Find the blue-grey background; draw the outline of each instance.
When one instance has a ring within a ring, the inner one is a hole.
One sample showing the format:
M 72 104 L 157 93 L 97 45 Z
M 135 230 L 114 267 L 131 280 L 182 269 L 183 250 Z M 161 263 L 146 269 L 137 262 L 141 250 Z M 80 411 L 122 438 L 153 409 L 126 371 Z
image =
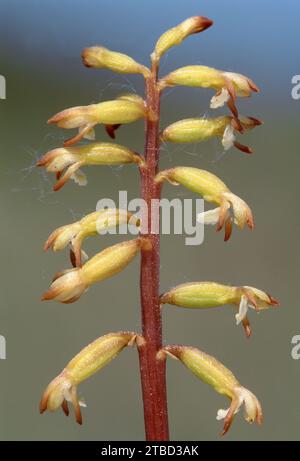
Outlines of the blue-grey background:
M 215 20 L 214 26 L 203 33 L 189 38 L 179 47 L 173 48 L 162 61 L 161 74 L 180 66 L 198 63 L 249 75 L 261 88 L 261 93 L 239 103 L 240 112 L 262 118 L 266 124 L 244 137 L 256 152 L 251 158 L 233 149 L 224 155 L 218 140 L 191 146 L 162 146 L 161 167 L 182 164 L 205 168 L 221 176 L 234 192 L 247 200 L 255 214 L 256 228 L 253 233 L 235 230 L 232 240 L 225 244 L 212 228 L 207 229 L 204 244 L 199 247 L 184 246 L 184 236 L 162 237 L 161 290 L 185 281 L 206 280 L 257 286 L 270 292 L 281 301 L 281 308 L 257 315 L 251 312 L 253 337 L 246 341 L 241 328 L 235 327 L 233 310 L 229 307 L 208 311 L 186 311 L 170 307 L 164 309 L 164 342 L 192 344 L 217 357 L 233 370 L 240 382 L 257 394 L 263 404 L 265 419 L 263 427 L 250 426 L 238 414 L 226 440 L 300 440 L 300 362 L 291 359 L 291 337 L 300 333 L 299 286 L 299 126 L 300 101 L 291 98 L 291 76 L 300 73 L 298 43 L 300 6 L 298 1 L 178 0 L 150 1 L 126 0 L 0 0 L 0 73 L 7 79 L 7 100 L 0 100 L 1 204 L 1 286 L 0 333 L 7 339 L 7 360 L 0 360 L 0 440 L 93 440 L 142 439 L 144 432 L 137 355 L 135 350 L 127 350 L 104 370 L 79 387 L 88 404 L 82 428 L 60 412 L 38 416 L 38 402 L 44 387 L 84 345 L 105 332 L 140 328 L 138 259 L 120 275 L 94 287 L 75 304 L 40 303 L 39 298 L 56 271 L 68 266 L 67 254 L 43 254 L 42 245 L 50 231 L 95 209 L 97 200 L 104 197 L 118 198 L 118 190 L 127 190 L 130 198 L 138 196 L 139 179 L 135 167 L 113 168 L 92 168 L 88 169 L 89 184 L 85 189 L 69 183 L 58 193 L 52 193 L 53 178 L 33 167 L 36 158 L 61 143 L 68 133 L 46 125 L 46 120 L 61 109 L 111 98 L 123 91 L 143 92 L 142 77 L 115 75 L 108 71 L 87 69 L 81 65 L 80 53 L 85 46 L 100 44 L 126 53 L 145 64 L 157 38 L 166 30 L 192 15 L 203 15 Z M 227 405 L 227 401 L 186 371 L 180 364 L 172 361 L 168 365 L 168 389 L 171 437 L 180 440 L 217 440 L 221 424 L 215 420 L 216 410 Z M 162 102 L 162 126 L 188 116 L 217 115 L 207 109 L 212 91 L 179 88 L 166 93 Z M 119 130 L 118 141 L 138 150 L 143 148 L 143 124 L 139 122 Z M 123 237 L 92 238 L 85 246 L 91 255 Z M 164 190 L 165 196 L 191 197 L 188 191 L 167 186 Z M 106 139 L 100 126 L 97 130 L 97 139 Z

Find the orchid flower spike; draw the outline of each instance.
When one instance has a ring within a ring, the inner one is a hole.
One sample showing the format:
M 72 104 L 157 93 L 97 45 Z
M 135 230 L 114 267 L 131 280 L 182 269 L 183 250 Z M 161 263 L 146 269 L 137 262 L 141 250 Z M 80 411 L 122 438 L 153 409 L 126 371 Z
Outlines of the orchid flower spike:
M 252 287 L 245 286 L 239 287 L 224 285 L 214 282 L 192 282 L 179 285 L 173 288 L 169 291 L 163 294 L 160 298 L 161 304 L 168 304 L 186 308 L 212 308 L 229 304 L 234 305 L 238 311 L 236 315 L 236 325 L 242 323 L 247 337 L 250 337 L 251 333 L 250 325 L 247 317 L 247 313 L 249 306 L 258 312 L 269 308 L 272 306 L 277 306 L 280 304 L 274 298 L 267 293 Z
M 82 249 L 82 241 L 88 237 L 93 236 L 101 233 L 104 230 L 113 227 L 120 226 L 125 224 L 132 225 L 139 229 L 140 224 L 140 220 L 134 215 L 126 210 L 111 208 L 107 208 L 92 213 L 84 217 L 80 220 L 76 222 L 60 227 L 51 233 L 44 246 L 44 250 L 51 248 L 56 252 L 61 250 L 70 245 L 71 262 L 73 263 L 74 267 L 82 266 L 82 260 L 88 259 L 87 255 Z
M 47 153 L 37 162 L 36 166 L 45 167 L 47 171 L 56 173 L 57 181 L 53 188 L 55 192 L 60 189 L 71 179 L 81 186 L 85 186 L 87 183 L 86 175 L 80 170 L 81 167 L 89 165 L 117 165 L 129 163 L 135 163 L 141 165 L 143 162 L 140 156 L 126 147 L 111 143 L 97 142 L 77 147 L 73 146 L 69 147 L 56 148 Z
M 200 118 L 193 118 L 181 120 L 174 123 L 165 128 L 161 135 L 161 140 L 176 143 L 192 143 L 205 141 L 215 137 L 221 138 L 223 147 L 225 151 L 230 149 L 231 147 L 235 147 L 241 151 L 248 154 L 252 154 L 252 149 L 240 143 L 236 139 L 236 133 L 242 131 L 248 131 L 262 124 L 264 122 L 252 117 L 240 117 L 239 122 L 233 117 L 229 116 L 222 116 L 214 119 Z
M 77 392 L 77 388 L 80 383 L 97 372 L 106 365 L 113 359 L 127 346 L 131 346 L 135 343 L 136 333 L 130 332 L 119 332 L 117 333 L 110 333 L 99 338 L 80 351 L 68 364 L 60 374 L 54 379 L 53 379 L 44 392 L 40 402 L 40 413 L 44 413 L 47 410 L 54 411 L 61 407 L 65 414 L 69 416 L 68 402 L 71 402 L 74 408 L 76 420 L 78 424 L 82 424 L 82 416 L 80 407 L 86 407 L 85 403 L 78 398 Z
M 144 100 L 136 95 L 131 95 L 131 97 L 122 95 L 114 100 L 102 102 L 86 106 L 79 106 L 70 108 L 62 111 L 52 117 L 48 121 L 49 124 L 56 124 L 58 127 L 67 129 L 78 128 L 80 133 L 64 142 L 64 146 L 69 146 L 74 144 L 84 138 L 89 139 L 95 139 L 94 127 L 98 124 L 102 124 L 112 126 L 130 123 L 146 116 L 146 109 Z
M 232 231 L 232 223 L 234 223 L 242 230 L 246 224 L 252 230 L 254 226 L 254 222 L 251 210 L 245 201 L 231 192 L 225 184 L 216 176 L 208 171 L 190 167 L 176 167 L 171 169 L 161 171 L 156 177 L 156 182 L 159 184 L 166 180 L 175 185 L 181 184 L 196 193 L 202 195 L 205 201 L 215 203 L 219 206 L 213 210 L 211 210 L 198 214 L 197 219 L 199 223 L 216 225 L 219 232 L 225 226 L 225 235 L 224 240 L 226 241 L 230 238 Z
M 231 404 L 229 408 L 225 410 L 221 409 L 217 411 L 217 420 L 224 419 L 224 426 L 221 435 L 225 435 L 229 429 L 233 421 L 235 415 L 244 404 L 245 410 L 245 420 L 249 423 L 257 422 L 258 424 L 262 424 L 263 416 L 262 409 L 259 401 L 254 394 L 244 387 L 242 387 L 231 371 L 213 357 L 193 347 L 177 345 L 169 345 L 161 349 L 158 354 L 158 358 L 162 358 L 166 355 L 179 360 L 194 374 L 205 383 L 210 385 L 216 392 L 227 397 L 231 400 Z

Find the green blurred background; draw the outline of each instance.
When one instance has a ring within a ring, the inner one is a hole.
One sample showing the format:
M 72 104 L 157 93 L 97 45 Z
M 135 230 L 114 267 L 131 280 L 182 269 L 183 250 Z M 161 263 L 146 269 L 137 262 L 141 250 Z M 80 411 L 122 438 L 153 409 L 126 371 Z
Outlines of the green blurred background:
M 204 33 L 190 38 L 167 54 L 161 65 L 162 74 L 182 65 L 203 64 L 248 74 L 261 88 L 261 94 L 239 102 L 240 112 L 262 118 L 266 125 L 246 135 L 244 141 L 253 147 L 255 154 L 249 157 L 233 149 L 224 155 L 218 140 L 199 145 L 162 146 L 161 167 L 183 164 L 208 169 L 223 178 L 233 191 L 248 201 L 255 213 L 256 227 L 254 232 L 234 230 L 234 236 L 226 245 L 212 228 L 207 228 L 203 245 L 196 247 L 184 245 L 184 236 L 163 236 L 161 248 L 161 292 L 178 283 L 196 280 L 213 280 L 226 283 L 251 285 L 267 290 L 280 300 L 282 308 L 260 314 L 250 313 L 254 333 L 250 340 L 245 339 L 242 329 L 235 326 L 231 307 L 200 311 L 181 310 L 167 305 L 163 313 L 165 343 L 192 344 L 214 355 L 232 370 L 243 384 L 257 394 L 263 404 L 265 419 L 263 427 L 249 426 L 239 413 L 226 440 L 300 440 L 300 362 L 291 359 L 291 337 L 300 333 L 299 288 L 299 120 L 300 102 L 291 98 L 291 77 L 300 73 L 298 55 L 300 6 L 297 1 L 174 0 L 157 1 L 59 0 L 0 0 L 0 73 L 7 79 L 7 99 L 0 101 L 1 125 L 1 289 L 0 332 L 7 340 L 7 360 L 0 360 L 0 440 L 127 440 L 144 439 L 143 419 L 137 355 L 135 350 L 125 351 L 102 372 L 83 384 L 79 390 L 88 403 L 82 428 L 61 413 L 38 415 L 38 402 L 44 387 L 83 346 L 104 333 L 121 329 L 140 330 L 139 259 L 119 275 L 94 287 L 75 304 L 41 303 L 39 299 L 55 272 L 68 266 L 67 253 L 45 254 L 41 248 L 50 231 L 94 210 L 98 200 L 106 196 L 117 200 L 119 190 L 127 190 L 130 199 L 139 195 L 139 178 L 135 167 L 87 169 L 89 184 L 84 189 L 70 183 L 58 193 L 52 193 L 53 178 L 34 168 L 35 161 L 43 153 L 60 144 L 69 133 L 46 125 L 48 117 L 64 108 L 108 99 L 123 91 L 143 92 L 141 77 L 116 75 L 106 71 L 85 69 L 81 64 L 80 53 L 85 46 L 99 44 L 124 52 L 145 64 L 159 34 L 190 16 L 198 14 L 212 18 L 216 24 Z M 171 361 L 168 365 L 168 394 L 171 436 L 175 440 L 219 440 L 220 423 L 215 419 L 217 409 L 226 407 L 227 401 L 195 378 L 178 363 Z M 208 110 L 211 91 L 181 88 L 167 92 L 162 101 L 162 126 L 188 116 L 217 115 Z M 137 123 L 120 129 L 117 141 L 138 150 L 143 149 L 143 124 Z M 85 245 L 90 255 L 122 239 L 122 235 L 93 238 Z M 188 191 L 166 186 L 164 196 L 192 197 Z M 107 139 L 101 126 L 97 131 L 97 139 Z

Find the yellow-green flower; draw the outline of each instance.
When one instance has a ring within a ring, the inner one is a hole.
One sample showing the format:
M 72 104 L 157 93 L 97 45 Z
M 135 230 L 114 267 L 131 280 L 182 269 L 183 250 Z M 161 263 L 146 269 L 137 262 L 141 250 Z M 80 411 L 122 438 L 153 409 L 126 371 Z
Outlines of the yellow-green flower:
M 89 260 L 81 267 L 70 269 L 57 274 L 49 289 L 42 295 L 42 300 L 55 300 L 64 303 L 72 303 L 79 299 L 82 294 L 93 284 L 113 276 L 121 271 L 132 261 L 139 251 L 143 243 L 143 239 L 135 239 L 128 241 L 122 242 L 107 248 L 99 253 Z
M 162 357 L 165 353 L 173 358 L 178 359 L 203 382 L 211 386 L 218 393 L 225 396 L 231 400 L 231 404 L 229 408 L 225 410 L 221 409 L 217 411 L 217 420 L 224 419 L 224 426 L 221 435 L 226 434 L 232 423 L 235 415 L 244 403 L 245 409 L 245 418 L 248 423 L 252 423 L 256 421 L 260 425 L 262 422 L 263 416 L 260 403 L 254 394 L 244 387 L 242 387 L 231 371 L 213 357 L 193 347 L 185 346 L 170 345 L 165 347 L 158 353 L 158 357 Z
M 139 227 L 140 225 L 140 220 L 131 213 L 126 210 L 111 208 L 107 208 L 94 212 L 84 217 L 80 220 L 76 222 L 60 227 L 51 233 L 44 246 L 45 251 L 51 248 L 55 251 L 60 251 L 70 244 L 71 252 L 71 257 L 75 259 L 74 264 L 76 266 L 81 266 L 82 259 L 88 259 L 86 253 L 81 249 L 83 240 L 88 237 L 97 235 L 104 229 L 124 224 L 130 224 Z
M 206 141 L 214 137 L 221 138 L 222 145 L 224 150 L 228 150 L 232 147 L 235 147 L 243 152 L 250 154 L 252 153 L 252 149 L 240 143 L 236 139 L 236 133 L 240 131 L 240 125 L 243 131 L 252 129 L 262 124 L 261 120 L 251 117 L 240 117 L 238 125 L 236 118 L 229 116 L 222 116 L 220 117 L 211 119 L 205 118 L 191 118 L 178 121 L 170 125 L 164 129 L 161 135 L 161 139 L 164 141 L 178 143 L 192 143 Z
M 134 163 L 141 164 L 142 160 L 140 156 L 126 147 L 111 143 L 97 142 L 77 147 L 73 146 L 54 149 L 47 153 L 37 162 L 36 166 L 45 167 L 47 171 L 56 173 L 57 181 L 53 188 L 56 191 L 60 189 L 71 179 L 81 186 L 85 186 L 87 183 L 86 175 L 79 168 L 89 165 L 117 165 L 129 163 Z
M 74 144 L 84 138 L 91 139 L 95 139 L 94 126 L 98 124 L 102 124 L 111 126 L 130 123 L 146 116 L 146 109 L 143 99 L 134 94 L 131 98 L 121 95 L 118 99 L 112 100 L 86 106 L 79 106 L 70 108 L 62 111 L 52 117 L 48 121 L 49 124 L 56 124 L 58 127 L 68 129 L 78 128 L 80 133 L 64 142 L 64 146 L 69 146 Z
M 217 225 L 217 232 L 225 226 L 225 242 L 229 239 L 231 235 L 233 221 L 241 230 L 246 225 L 252 230 L 254 226 L 254 222 L 251 210 L 245 201 L 231 192 L 222 180 L 213 174 L 207 171 L 191 167 L 177 167 L 160 172 L 156 177 L 156 181 L 158 184 L 166 180 L 175 185 L 180 184 L 196 193 L 201 194 L 205 201 L 214 203 L 220 205 L 215 209 L 198 214 L 197 221 L 204 224 L 210 224 Z M 231 216 L 230 210 L 234 216 Z
M 238 114 L 235 104 L 236 97 L 249 97 L 252 92 L 259 92 L 259 89 L 251 79 L 239 73 L 227 72 L 205 66 L 197 65 L 192 65 L 177 69 L 166 76 L 160 81 L 160 87 L 172 86 L 179 85 L 193 87 L 210 88 L 216 90 L 216 93 L 211 100 L 210 107 L 214 109 L 221 107 L 226 103 L 236 117 Z
M 156 44 L 155 49 L 152 56 L 153 56 L 154 61 L 158 61 L 164 53 L 172 47 L 176 45 L 180 45 L 183 40 L 189 36 L 203 31 L 208 28 L 213 24 L 213 21 L 205 17 L 199 16 L 194 16 L 182 22 L 176 26 L 166 31 L 158 40 Z
M 83 62 L 86 67 L 102 68 L 106 68 L 119 73 L 137 73 L 142 74 L 146 77 L 148 77 L 150 73 L 149 69 L 143 65 L 137 62 L 129 56 L 125 55 L 125 54 L 109 50 L 107 48 L 99 46 L 93 46 L 83 50 L 82 55 Z
M 247 286 L 240 287 L 225 285 L 214 282 L 208 282 L 192 282 L 179 285 L 175 287 L 160 297 L 161 304 L 169 304 L 186 308 L 209 308 L 221 306 L 229 304 L 235 305 L 238 311 L 236 315 L 236 325 L 242 324 L 246 334 L 249 337 L 251 333 L 250 325 L 247 316 L 248 308 L 254 309 L 258 312 L 267 309 L 272 306 L 278 306 L 278 303 L 271 295 L 256 288 Z
M 77 398 L 77 387 L 81 382 L 97 372 L 106 365 L 120 353 L 124 347 L 131 345 L 135 342 L 136 334 L 132 332 L 119 332 L 117 333 L 110 333 L 97 339 L 82 350 L 72 359 L 64 369 L 48 386 L 43 394 L 40 404 L 40 412 L 42 413 L 47 410 L 54 411 L 61 406 L 65 414 L 69 415 L 68 402 L 70 401 L 74 408 L 76 420 L 79 424 L 82 424 L 82 416 L 80 406 L 87 406 Z

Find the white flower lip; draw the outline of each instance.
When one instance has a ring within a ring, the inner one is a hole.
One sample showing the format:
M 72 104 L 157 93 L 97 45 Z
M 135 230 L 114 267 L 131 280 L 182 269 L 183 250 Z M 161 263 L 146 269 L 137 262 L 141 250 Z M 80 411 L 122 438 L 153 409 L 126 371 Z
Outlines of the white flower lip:
M 236 139 L 234 132 L 234 129 L 230 123 L 225 129 L 223 134 L 222 143 L 223 146 L 225 150 L 229 150 L 230 148 L 234 146 L 234 143 Z
M 218 223 L 219 219 L 220 207 L 218 207 L 216 208 L 211 210 L 205 211 L 207 212 L 202 212 L 197 215 L 197 222 L 208 225 L 214 225 Z
M 75 181 L 74 182 L 80 186 L 86 186 L 88 182 L 85 173 L 83 173 L 79 168 L 78 170 L 74 172 L 71 176 L 71 179 Z
M 236 319 L 236 325 L 239 325 L 246 317 L 248 310 L 249 305 L 249 301 L 245 295 L 244 294 L 241 298 L 241 300 L 239 306 L 239 310 L 235 317 Z
M 230 97 L 230 95 L 227 89 L 226 88 L 222 88 L 221 91 L 214 95 L 211 100 L 210 104 L 210 108 L 214 109 L 218 108 L 223 107 L 225 103 L 227 103 Z

